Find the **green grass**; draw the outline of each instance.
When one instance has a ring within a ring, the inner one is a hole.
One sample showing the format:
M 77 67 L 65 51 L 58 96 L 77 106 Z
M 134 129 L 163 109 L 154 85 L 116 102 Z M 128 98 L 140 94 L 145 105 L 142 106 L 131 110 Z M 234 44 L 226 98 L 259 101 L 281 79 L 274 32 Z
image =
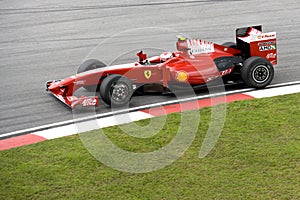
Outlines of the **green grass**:
M 208 127 L 211 115 L 211 107 L 187 113 L 192 116 L 200 114 L 201 120 L 197 134 L 192 144 L 182 157 L 169 166 L 157 171 L 146 173 L 136 174 L 117 171 L 102 164 L 90 155 L 77 135 L 48 141 L 0 152 L 0 199 L 300 199 L 300 94 L 293 94 L 279 97 L 236 102 L 228 104 L 226 120 L 221 136 L 214 148 L 207 157 L 200 159 L 198 156 L 201 145 Z M 133 138 L 127 135 L 118 127 L 105 128 L 106 135 L 118 146 L 129 151 L 140 152 L 149 152 L 160 148 L 169 143 L 177 130 L 181 114 L 172 114 L 167 117 L 168 122 L 158 134 L 148 139 Z M 149 119 L 137 123 L 141 125 L 149 125 Z

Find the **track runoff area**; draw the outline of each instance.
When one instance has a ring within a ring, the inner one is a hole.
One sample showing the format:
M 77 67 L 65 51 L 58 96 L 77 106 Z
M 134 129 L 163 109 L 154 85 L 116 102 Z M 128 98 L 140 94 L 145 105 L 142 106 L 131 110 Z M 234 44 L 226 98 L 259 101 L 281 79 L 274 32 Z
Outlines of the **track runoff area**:
M 277 96 L 296 93 L 300 93 L 300 81 L 296 81 L 281 84 L 271 85 L 265 89 L 261 90 L 249 89 L 245 89 L 225 92 L 212 95 L 197 96 L 197 97 L 182 99 L 179 101 L 175 100 L 138 107 L 128 109 L 116 112 L 112 112 L 101 114 L 95 116 L 82 118 L 74 120 L 65 121 L 32 128 L 8 133 L 0 135 L 0 150 L 5 150 L 31 144 L 43 141 L 62 137 L 77 134 L 79 133 L 75 123 L 85 123 L 96 119 L 99 126 L 98 128 L 102 128 L 119 125 L 132 122 L 177 112 L 183 112 L 182 107 L 186 110 L 193 110 L 209 106 L 213 106 L 211 102 L 218 102 L 218 98 L 226 99 L 226 102 L 232 102 L 241 100 L 245 100 L 257 98 L 264 98 Z M 160 111 L 164 109 L 164 113 Z M 224 101 L 220 101 L 222 104 Z

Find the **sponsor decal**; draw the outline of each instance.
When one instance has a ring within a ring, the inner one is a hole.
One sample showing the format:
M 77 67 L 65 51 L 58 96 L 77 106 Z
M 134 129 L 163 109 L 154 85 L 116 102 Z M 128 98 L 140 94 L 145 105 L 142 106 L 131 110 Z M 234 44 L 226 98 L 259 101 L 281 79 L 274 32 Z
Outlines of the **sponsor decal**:
M 153 75 L 152 74 L 151 70 L 145 70 L 144 73 L 144 75 L 146 79 L 151 79 L 149 78 Z
M 67 100 L 71 102 L 74 101 L 78 100 L 78 98 L 74 96 L 67 96 Z
M 75 85 L 84 85 L 86 82 L 86 80 L 79 80 L 75 82 Z
M 209 82 L 215 79 L 219 78 L 219 76 L 212 76 L 214 77 L 210 77 L 206 79 L 206 82 Z
M 259 47 L 259 51 L 266 51 L 275 50 L 276 49 L 276 45 L 271 45 L 267 46 L 261 46 Z
M 259 41 L 258 46 L 265 46 L 276 45 L 276 41 L 268 41 L 266 42 L 260 42 Z
M 177 73 L 176 78 L 179 82 L 183 82 L 187 81 L 188 77 L 188 75 L 185 71 L 181 71 Z
M 191 49 L 188 51 L 192 54 L 198 54 L 205 53 L 214 52 L 214 44 L 212 42 L 208 42 L 203 40 L 195 39 L 191 40 L 187 40 L 187 44 L 189 49 Z
M 272 33 L 268 33 L 259 35 L 256 37 L 260 40 L 264 39 L 268 39 L 275 38 L 276 37 L 276 33 L 274 32 Z
M 268 59 L 273 58 L 271 59 L 275 59 L 277 55 L 276 53 L 270 53 L 268 54 L 267 54 L 266 58 Z
M 95 98 L 85 98 L 82 103 L 82 106 L 86 107 L 87 106 L 96 106 L 97 102 L 97 99 Z
M 230 68 L 225 70 L 220 72 L 220 75 L 223 76 L 232 72 L 233 68 Z

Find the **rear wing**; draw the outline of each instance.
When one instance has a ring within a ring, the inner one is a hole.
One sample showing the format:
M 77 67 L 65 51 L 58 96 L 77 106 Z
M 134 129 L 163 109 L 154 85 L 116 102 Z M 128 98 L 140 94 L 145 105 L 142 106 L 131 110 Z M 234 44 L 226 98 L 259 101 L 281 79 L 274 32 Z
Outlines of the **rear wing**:
M 253 56 L 259 56 L 265 58 L 274 65 L 277 64 L 277 51 L 276 36 L 276 32 L 263 33 L 262 30 L 262 26 L 260 25 L 256 26 L 240 28 L 236 29 L 236 42 L 237 46 L 242 52 L 242 56 L 246 59 Z

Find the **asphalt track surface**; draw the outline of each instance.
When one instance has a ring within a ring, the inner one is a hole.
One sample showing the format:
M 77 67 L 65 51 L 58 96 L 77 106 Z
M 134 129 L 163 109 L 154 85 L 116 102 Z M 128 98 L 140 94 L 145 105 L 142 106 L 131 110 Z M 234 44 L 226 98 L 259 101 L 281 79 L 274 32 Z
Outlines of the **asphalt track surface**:
M 133 51 L 145 44 L 149 52 L 158 47 L 162 50 L 175 50 L 176 33 L 181 33 L 186 35 L 220 43 L 234 40 L 234 30 L 239 27 L 262 24 L 265 32 L 273 31 L 277 32 L 279 63 L 276 68 L 273 84 L 300 80 L 300 41 L 299 37 L 300 27 L 300 5 L 296 0 L 279 1 L 281 0 L 217 1 L 202 0 L 181 1 L 159 0 L 147 1 L 143 0 L 137 1 L 128 0 L 124 1 L 87 1 L 71 0 L 36 1 L 0 0 L 0 7 L 0 134 L 62 121 L 73 119 L 73 112 L 45 91 L 44 82 L 50 79 L 60 79 L 75 74 L 78 65 L 85 59 L 94 55 L 99 59 L 113 63 L 130 62 L 130 59 L 136 59 Z M 138 106 L 168 100 L 173 97 L 154 95 L 148 95 L 141 97 L 134 97 L 131 106 Z M 104 113 L 109 111 L 108 107 L 102 103 L 97 109 L 97 113 Z M 100 50 L 96 48 L 102 42 Z M 197 95 L 206 94 L 198 91 Z M 86 94 L 83 90 L 78 92 Z M 144 27 L 156 27 L 150 29 Z

